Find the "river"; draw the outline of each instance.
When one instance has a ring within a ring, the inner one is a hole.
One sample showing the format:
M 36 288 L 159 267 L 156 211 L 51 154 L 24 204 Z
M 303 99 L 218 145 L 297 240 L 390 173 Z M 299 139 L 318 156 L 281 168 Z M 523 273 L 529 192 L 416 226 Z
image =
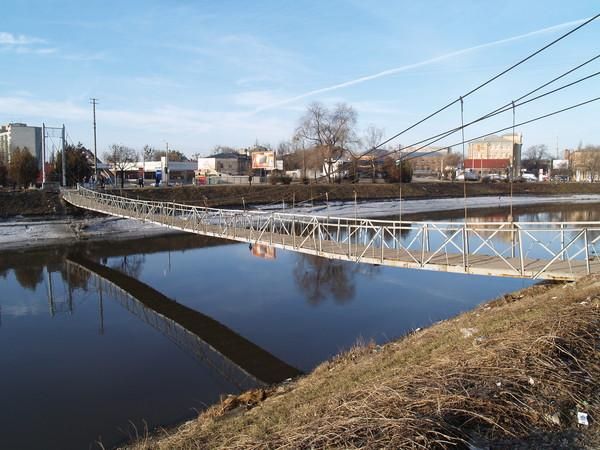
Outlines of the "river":
M 4 253 L 0 259 L 0 405 L 0 448 L 44 449 L 73 449 L 110 447 L 153 428 L 173 424 L 189 418 L 224 395 L 311 370 L 320 363 L 359 341 L 387 342 L 412 330 L 450 317 L 500 295 L 531 285 L 529 280 L 462 275 L 356 264 L 189 235 L 181 235 L 128 241 L 84 243 L 67 247 L 60 246 L 21 253 Z M 598 209 L 587 205 L 574 206 L 562 211 L 555 207 L 526 212 L 516 220 L 600 220 Z

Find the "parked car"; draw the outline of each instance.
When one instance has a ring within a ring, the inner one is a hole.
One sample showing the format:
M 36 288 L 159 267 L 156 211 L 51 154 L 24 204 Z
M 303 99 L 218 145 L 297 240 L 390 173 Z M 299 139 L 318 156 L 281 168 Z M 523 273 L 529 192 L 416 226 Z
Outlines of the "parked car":
M 462 172 L 460 173 L 456 176 L 456 180 L 463 181 L 463 180 L 470 181 L 477 181 L 479 180 L 479 176 L 476 172 L 470 171 L 466 171 L 468 172 Z
M 501 182 L 506 180 L 506 177 L 503 176 L 498 174 L 487 174 L 482 178 L 482 182 L 487 183 L 492 183 Z
M 538 179 L 534 174 L 528 173 L 523 173 L 521 176 L 524 182 L 537 182 L 538 180 Z

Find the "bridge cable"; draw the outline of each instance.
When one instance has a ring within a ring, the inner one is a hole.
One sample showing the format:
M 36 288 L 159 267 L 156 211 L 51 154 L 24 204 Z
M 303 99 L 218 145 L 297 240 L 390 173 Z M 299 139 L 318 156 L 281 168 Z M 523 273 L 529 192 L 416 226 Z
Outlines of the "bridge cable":
M 517 103 L 525 98 L 586 65 L 600 58 L 600 54 L 597 55 L 563 73 L 549 81 L 522 95 L 518 98 L 499 107 L 480 117 L 461 126 L 467 127 L 508 111 L 512 109 L 512 104 L 515 103 L 515 107 L 524 105 L 542 98 L 600 75 L 600 72 L 596 72 L 539 95 L 523 102 Z M 413 159 L 407 157 L 461 130 L 460 126 L 445 131 L 413 143 L 404 148 L 409 148 L 420 144 L 424 144 L 404 154 L 400 151 L 399 159 Z M 390 150 L 379 156 L 384 157 L 397 152 L 397 150 Z M 435 150 L 440 151 L 446 148 Z M 434 152 L 427 152 L 426 155 Z
M 504 107 L 499 108 L 493 112 L 489 113 L 463 125 L 465 128 L 489 118 L 513 109 L 513 102 L 515 108 L 530 103 L 567 88 L 575 85 L 592 78 L 600 75 L 600 71 L 599 71 L 544 93 L 520 103 L 515 102 L 529 95 L 522 96 L 518 99 L 510 102 L 508 107 Z M 461 126 L 433 136 L 427 139 L 422 140 L 412 144 L 411 146 L 427 142 L 427 143 L 400 156 L 400 159 L 409 160 L 417 157 L 424 156 L 443 150 L 452 146 L 447 146 L 443 148 L 434 150 L 421 155 L 410 157 L 410 156 L 438 141 L 453 134 L 457 131 L 461 130 L 462 126 Z M 383 154 L 383 157 L 393 153 L 397 150 L 391 150 Z
M 502 76 L 539 54 L 590 23 L 599 17 L 600 17 L 600 13 L 590 18 L 576 27 L 565 33 L 539 49 L 525 57 L 499 73 L 480 84 L 463 95 L 458 99 L 454 100 L 406 128 L 378 144 L 363 154 L 363 156 L 378 149 L 392 140 L 421 124 L 452 106 L 453 105 L 491 83 Z
M 461 126 L 450 129 L 446 131 L 422 140 L 412 143 L 409 147 L 420 144 L 426 143 L 400 156 L 401 159 L 409 159 L 407 157 L 429 146 L 434 143 L 439 141 L 461 130 L 462 126 L 467 127 L 485 120 L 508 111 L 512 109 L 512 104 L 515 103 L 515 107 L 519 107 L 532 102 L 538 100 L 567 88 L 578 84 L 582 82 L 600 75 L 599 71 L 576 80 L 519 103 L 516 102 L 530 95 L 541 88 L 537 88 L 522 96 L 485 115 L 471 121 Z M 386 156 L 396 152 L 396 150 L 390 150 L 381 156 Z M 600 54 L 593 58 L 594 59 L 600 57 Z M 436 150 L 439 151 L 444 150 L 445 148 Z M 545 85 L 550 84 L 545 82 Z
M 526 125 L 552 116 L 574 109 L 578 108 L 583 106 L 600 100 L 600 97 L 596 97 L 591 99 L 547 113 L 519 123 L 514 124 L 515 127 Z M 512 125 L 507 127 L 501 128 L 469 139 L 454 143 L 447 147 L 454 147 L 462 144 L 471 142 L 481 139 L 485 137 L 505 131 L 512 130 Z M 444 149 L 437 149 L 426 153 L 419 156 L 426 156 L 440 151 Z M 406 159 L 407 160 L 415 159 L 417 157 L 414 156 Z
M 463 194 L 464 210 L 464 214 L 465 228 L 467 225 L 467 201 L 466 172 L 465 159 L 464 124 L 464 102 L 462 97 L 460 97 L 461 124 L 462 145 L 463 167 Z
M 409 146 L 427 143 L 406 153 L 403 157 L 405 157 L 417 152 L 422 149 L 427 147 L 436 142 L 453 134 L 458 131 L 463 127 L 467 127 L 508 111 L 513 108 L 513 104 L 517 107 L 533 102 L 572 86 L 576 85 L 582 82 L 600 75 L 600 71 L 599 71 L 574 81 L 561 86 L 520 103 L 515 103 L 542 88 L 537 88 L 497 109 L 459 127 L 454 128 L 414 143 Z M 393 153 L 395 151 L 388 151 L 385 155 Z M 599 55 L 594 58 L 600 57 Z
M 508 173 L 509 178 L 510 190 L 510 216 L 509 220 L 512 224 L 513 220 L 513 181 L 515 170 L 514 163 L 515 165 L 515 115 L 516 117 L 515 108 L 515 103 L 513 100 L 512 105 L 512 154 L 511 169 L 509 175 Z M 520 143 L 521 147 L 520 150 L 522 150 L 522 138 Z

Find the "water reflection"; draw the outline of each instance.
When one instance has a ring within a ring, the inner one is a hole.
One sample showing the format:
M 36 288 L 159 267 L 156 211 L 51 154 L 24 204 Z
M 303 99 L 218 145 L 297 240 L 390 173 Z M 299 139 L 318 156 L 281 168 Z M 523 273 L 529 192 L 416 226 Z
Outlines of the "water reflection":
M 24 267 L 15 268 L 14 270 L 16 279 L 23 288 L 35 291 L 37 287 L 43 280 L 43 267 L 39 266 L 22 266 Z
M 360 274 L 371 276 L 377 272 L 378 267 L 365 264 L 354 264 L 343 261 L 332 260 L 312 255 L 299 254 L 297 262 L 293 270 L 293 276 L 296 284 L 305 297 L 307 302 L 312 305 L 317 305 L 330 297 L 338 304 L 345 304 L 354 298 L 356 290 L 355 283 L 355 275 Z
M 123 256 L 115 260 L 113 259 L 114 262 L 110 265 L 113 269 L 118 270 L 134 278 L 138 278 L 142 270 L 143 266 L 145 262 L 145 255 L 141 254 L 135 255 Z M 104 261 L 108 261 L 105 258 Z
M 74 255 L 67 260 L 66 268 L 68 273 L 96 283 L 89 283 L 89 288 L 102 296 L 102 291 L 107 292 L 126 309 L 173 341 L 181 348 L 203 363 L 216 370 L 241 390 L 246 390 L 262 384 L 269 384 L 282 381 L 288 378 L 298 376 L 301 372 L 267 352 L 215 320 L 195 310 L 180 304 L 168 298 L 150 286 L 138 281 L 131 273 L 105 266 L 80 256 Z M 143 263 L 142 258 L 129 258 L 130 265 L 121 263 L 120 267 L 139 273 Z M 127 258 L 123 257 L 121 261 L 125 262 Z

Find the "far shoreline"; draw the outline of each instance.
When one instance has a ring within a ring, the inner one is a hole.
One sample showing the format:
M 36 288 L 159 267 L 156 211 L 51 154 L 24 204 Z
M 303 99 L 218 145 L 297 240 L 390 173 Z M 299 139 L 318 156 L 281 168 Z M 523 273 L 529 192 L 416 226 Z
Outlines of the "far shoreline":
M 156 224 L 101 215 L 84 213 L 75 215 L 46 214 L 31 216 L 16 216 L 0 219 L 0 251 L 21 251 L 74 244 L 89 241 L 117 241 L 183 234 L 187 233 L 168 229 Z M 539 202 L 515 199 L 513 207 L 513 215 L 541 212 L 554 212 L 558 213 L 579 210 L 584 206 L 596 209 L 600 208 L 600 195 L 575 195 L 569 196 L 539 198 Z M 445 199 L 444 207 L 436 208 L 435 202 L 430 199 L 404 200 L 403 207 L 402 220 L 410 221 L 439 220 L 452 220 L 464 218 L 463 198 Z M 377 220 L 398 220 L 399 203 L 392 200 L 377 200 L 369 202 L 356 203 L 359 217 Z M 484 197 L 472 197 L 471 201 L 477 204 L 468 207 L 475 217 L 494 215 L 508 215 L 510 210 L 510 201 L 506 198 L 501 199 L 498 204 L 491 196 Z M 322 216 L 353 216 L 349 212 L 355 208 L 354 202 L 332 202 L 331 211 L 323 204 L 313 208 L 300 208 L 285 211 L 301 214 L 314 214 Z M 266 211 L 259 206 L 257 210 Z

